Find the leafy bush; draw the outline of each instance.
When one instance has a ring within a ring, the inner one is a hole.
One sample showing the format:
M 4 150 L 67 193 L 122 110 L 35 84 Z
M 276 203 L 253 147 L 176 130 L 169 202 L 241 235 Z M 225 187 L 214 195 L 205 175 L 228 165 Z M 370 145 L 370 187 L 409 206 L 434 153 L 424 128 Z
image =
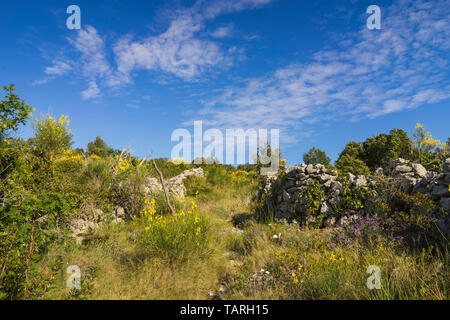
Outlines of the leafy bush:
M 152 256 L 156 256 L 168 259 L 169 262 L 173 262 L 188 259 L 193 256 L 201 257 L 208 253 L 209 231 L 209 219 L 199 214 L 195 203 L 192 199 L 189 208 L 185 206 L 174 215 L 164 215 L 157 212 L 156 202 L 153 198 L 151 201 L 146 201 L 147 206 L 142 213 L 142 221 L 145 227 L 144 231 L 140 235 L 139 242 L 141 247 L 148 251 Z
M 46 160 L 53 160 L 56 156 L 61 154 L 73 144 L 71 130 L 67 128 L 70 123 L 70 121 L 67 116 L 61 115 L 57 122 L 54 117 L 47 114 L 46 116 L 40 119 L 36 119 L 34 130 L 35 130 L 35 135 L 31 141 L 37 155 L 44 158 Z
M 355 175 L 362 175 L 369 176 L 370 174 L 370 170 L 365 163 L 361 160 L 355 157 L 353 157 L 349 155 L 341 155 L 336 163 L 336 167 L 338 171 L 340 177 L 344 177 L 347 173 L 351 173 Z
M 25 124 L 25 123 L 31 114 L 31 107 L 27 104 L 14 93 L 14 83 L 9 86 L 4 86 L 0 88 L 0 92 L 6 91 L 5 97 L 4 95 L 5 100 L 0 101 L 0 139 L 4 139 L 7 132 L 11 130 L 16 131 L 19 124 Z
M 231 179 L 230 175 L 229 175 L 227 170 L 221 165 L 211 165 L 208 169 L 206 174 L 207 176 L 208 181 L 213 185 L 224 185 L 230 183 Z
M 193 197 L 199 194 L 204 195 L 206 195 L 210 193 L 212 189 L 212 185 L 208 182 L 206 178 L 198 176 L 193 175 L 186 177 L 183 181 L 183 183 L 186 189 L 186 195 L 192 197 Z
M 241 187 L 249 183 L 252 179 L 251 175 L 247 171 L 241 170 L 237 170 L 232 173 L 231 174 L 231 178 L 232 184 L 236 187 Z

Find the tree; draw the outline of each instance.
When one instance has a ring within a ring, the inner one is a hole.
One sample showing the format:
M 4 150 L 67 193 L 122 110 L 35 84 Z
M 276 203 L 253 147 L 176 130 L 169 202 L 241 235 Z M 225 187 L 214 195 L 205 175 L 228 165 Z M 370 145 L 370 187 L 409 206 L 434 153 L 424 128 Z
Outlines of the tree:
M 324 165 L 329 168 L 331 159 L 326 155 L 325 151 L 312 147 L 308 152 L 303 154 L 303 160 L 305 164 L 313 164 L 311 165 L 322 164 Z
M 368 138 L 362 143 L 362 148 L 357 156 L 360 160 L 364 161 L 371 170 L 375 170 L 379 167 L 385 167 L 392 161 L 399 158 L 412 159 L 413 151 L 412 143 L 405 131 L 400 129 L 392 129 L 389 134 L 380 134 L 376 136 Z
M 6 92 L 5 96 L 6 100 L 0 101 L 0 138 L 4 140 L 6 132 L 10 130 L 15 131 L 17 130 L 19 124 L 24 124 L 29 117 L 31 113 L 31 107 L 15 94 L 14 83 L 9 86 L 5 86 L 1 87 L 0 92 Z
M 347 155 L 340 156 L 337 162 L 336 163 L 336 167 L 340 176 L 345 176 L 346 173 L 351 173 L 355 175 L 362 175 L 369 176 L 370 174 L 370 170 L 367 166 L 363 161 L 359 159 L 346 154 Z
M 14 93 L 14 83 L 9 86 L 0 87 L 0 92 L 6 92 L 4 96 L 4 100 L 0 101 L 0 177 L 1 179 L 9 175 L 15 168 L 20 155 L 19 153 L 19 149 L 14 146 L 18 140 L 14 139 L 7 139 L 9 131 L 17 131 L 19 124 L 24 124 L 31 114 L 31 107 L 28 105 Z
M 352 164 L 356 166 L 351 172 L 367 172 L 367 169 L 373 171 L 380 167 L 385 167 L 393 160 L 400 158 L 411 160 L 413 159 L 413 146 L 412 142 L 405 131 L 401 129 L 393 129 L 387 134 L 383 133 L 376 136 L 370 137 L 363 142 L 349 142 L 343 151 L 340 155 L 336 164 L 342 170 L 348 170 L 348 166 Z M 340 159 L 345 157 L 345 159 Z
M 112 150 L 100 136 L 97 136 L 95 140 L 91 142 L 88 143 L 87 149 L 87 153 L 89 156 L 94 155 L 96 155 L 102 158 L 104 158 L 108 156 L 108 155 L 112 153 Z
M 360 159 L 363 152 L 363 144 L 359 142 L 351 142 L 347 143 L 345 148 L 340 154 L 338 159 L 336 162 L 336 167 L 340 175 L 343 176 L 347 173 L 351 173 L 355 175 L 370 175 L 370 170 L 364 161 Z

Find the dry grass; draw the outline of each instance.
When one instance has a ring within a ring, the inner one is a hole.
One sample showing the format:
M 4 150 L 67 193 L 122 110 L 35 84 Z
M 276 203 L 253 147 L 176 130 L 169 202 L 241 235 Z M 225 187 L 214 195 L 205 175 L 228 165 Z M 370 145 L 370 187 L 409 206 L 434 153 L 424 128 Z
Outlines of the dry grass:
M 221 297 L 225 299 L 444 299 L 449 299 L 448 289 L 449 275 L 447 251 L 437 255 L 407 250 L 380 238 L 380 242 L 368 244 L 356 242 L 330 250 L 325 240 L 329 234 L 329 230 L 301 229 L 295 224 L 272 223 L 268 225 L 246 220 L 251 202 L 251 187 L 225 191 L 216 186 L 208 196 L 200 196 L 198 205 L 200 214 L 210 216 L 211 226 L 210 255 L 201 257 L 195 256 L 186 261 L 170 263 L 162 258 L 151 257 L 136 246 L 136 236 L 143 228 L 134 222 L 108 226 L 96 232 L 89 243 L 82 246 L 67 242 L 63 245 L 55 245 L 41 262 L 39 267 L 49 269 L 51 264 L 60 261 L 55 286 L 49 290 L 45 298 L 50 299 L 80 298 L 85 299 L 210 299 L 209 290 L 215 291 L 224 283 L 228 291 Z M 82 292 L 75 295 L 67 290 L 65 268 L 69 265 L 79 265 L 84 276 Z M 382 290 L 370 290 L 366 287 L 367 267 L 373 263 L 382 269 Z M 299 274 L 302 283 L 294 283 L 292 274 L 280 271 L 286 265 L 292 267 L 302 262 L 306 265 Z M 259 283 L 248 282 L 248 277 L 262 268 L 270 272 L 269 278 Z M 236 222 L 242 227 L 243 233 L 233 232 Z M 331 252 L 338 257 L 337 261 L 331 260 Z M 281 240 L 272 237 L 281 233 Z

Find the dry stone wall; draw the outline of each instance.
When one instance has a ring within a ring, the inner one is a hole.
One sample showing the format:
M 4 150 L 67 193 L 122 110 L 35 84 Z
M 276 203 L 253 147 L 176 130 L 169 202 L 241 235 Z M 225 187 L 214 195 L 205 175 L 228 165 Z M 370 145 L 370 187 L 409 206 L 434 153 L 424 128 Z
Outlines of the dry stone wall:
M 185 196 L 186 189 L 182 181 L 189 176 L 193 176 L 206 177 L 202 168 L 194 168 L 196 169 L 187 170 L 180 174 L 166 181 L 166 186 L 170 193 L 171 193 L 177 198 L 183 199 Z M 147 195 L 151 195 L 153 193 L 158 192 L 162 192 L 163 190 L 162 186 L 158 178 L 151 177 L 147 177 L 144 187 L 144 190 Z
M 126 219 L 126 215 L 125 211 L 122 207 L 118 206 L 114 208 L 113 212 L 109 213 L 105 213 L 101 210 L 91 206 L 87 206 L 81 210 L 81 214 L 70 220 L 70 227 L 74 236 L 76 239 L 77 243 L 81 243 L 86 236 L 88 234 L 99 227 L 108 220 L 114 223 L 120 223 Z M 172 193 L 175 197 L 183 199 L 185 195 L 186 189 L 183 183 L 183 181 L 186 177 L 194 175 L 204 177 L 204 172 L 202 168 L 194 168 L 196 169 L 187 170 L 180 174 L 166 181 L 166 185 L 170 193 Z M 144 191 L 147 196 L 150 196 L 154 193 L 163 191 L 161 184 L 157 178 L 147 177 L 145 184 L 143 186 Z
M 308 199 L 305 193 L 310 187 L 314 180 L 320 182 L 320 188 L 324 195 L 323 199 L 317 199 L 318 205 L 317 215 L 324 216 L 325 225 L 345 224 L 361 215 L 368 213 L 363 209 L 358 211 L 348 210 L 344 212 L 344 217 L 338 217 L 333 214 L 341 203 L 345 185 L 345 179 L 338 179 L 337 172 L 328 170 L 324 165 L 301 165 L 285 168 L 285 174 L 268 177 L 264 187 L 260 193 L 259 200 L 263 202 L 264 209 L 274 213 L 276 219 L 290 219 L 311 214 L 311 209 L 308 205 Z M 404 192 L 409 193 L 421 192 L 427 194 L 446 211 L 450 211 L 450 158 L 443 163 L 442 172 L 427 171 L 422 165 L 403 159 L 394 160 L 385 168 L 378 168 L 372 178 L 361 175 L 356 176 L 350 173 L 347 174 L 348 187 L 356 191 L 363 189 L 370 190 L 369 185 L 378 183 L 375 176 L 385 176 L 400 182 Z M 443 229 L 448 233 L 450 228 L 447 218 L 439 222 Z M 308 218 L 314 220 L 313 215 Z

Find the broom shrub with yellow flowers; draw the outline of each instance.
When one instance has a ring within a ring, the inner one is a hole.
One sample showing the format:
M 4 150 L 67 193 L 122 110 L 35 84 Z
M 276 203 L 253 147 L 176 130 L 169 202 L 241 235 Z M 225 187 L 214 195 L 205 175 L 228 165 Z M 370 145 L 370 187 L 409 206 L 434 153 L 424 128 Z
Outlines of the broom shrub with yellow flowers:
M 152 256 L 157 256 L 166 259 L 170 262 L 185 260 L 193 256 L 198 257 L 204 257 L 209 253 L 208 244 L 210 238 L 209 233 L 210 225 L 209 218 L 203 215 L 199 214 L 197 205 L 191 197 L 188 201 L 184 202 L 179 210 L 173 214 L 163 214 L 159 212 L 155 199 L 145 200 L 146 207 L 142 210 L 142 214 L 139 220 L 144 225 L 144 229 L 140 235 L 139 241 L 139 245 L 147 251 Z
M 243 186 L 251 180 L 251 178 L 248 172 L 243 170 L 237 170 L 232 173 L 231 174 L 231 180 L 234 186 L 239 187 Z
M 56 156 L 60 155 L 72 145 L 72 135 L 71 131 L 68 127 L 70 123 L 68 116 L 61 115 L 58 120 L 48 114 L 40 118 L 35 118 L 35 136 L 32 140 L 32 143 L 38 155 L 51 161 L 55 159 Z

